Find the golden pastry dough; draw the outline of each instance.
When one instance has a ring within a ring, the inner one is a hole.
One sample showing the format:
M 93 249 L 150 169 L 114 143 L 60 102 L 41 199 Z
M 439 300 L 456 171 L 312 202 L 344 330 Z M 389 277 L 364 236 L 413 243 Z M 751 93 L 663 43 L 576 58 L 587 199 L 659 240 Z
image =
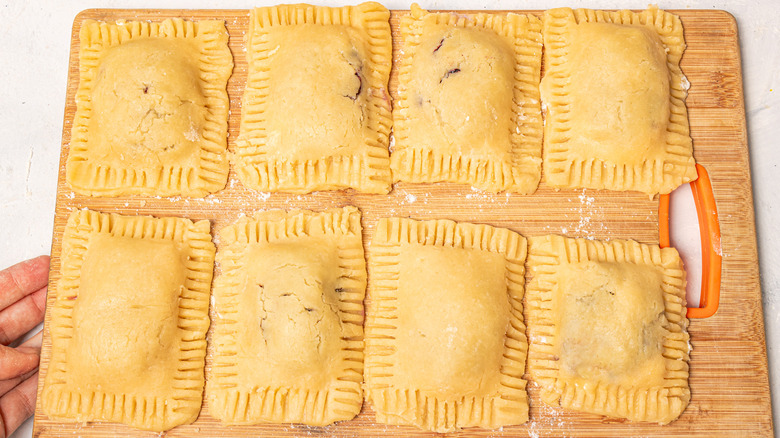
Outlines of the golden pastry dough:
M 616 190 L 634 190 L 650 194 L 670 192 L 683 183 L 696 179 L 696 173 L 685 100 L 687 92 L 686 82 L 679 65 L 685 46 L 682 24 L 677 16 L 654 8 L 638 13 L 627 11 L 612 12 L 562 8 L 545 11 L 544 18 L 544 39 L 546 50 L 545 75 L 541 84 L 541 92 L 546 111 L 544 150 L 544 180 L 553 187 L 575 188 L 580 187 Z
M 302 423 L 310 425 L 323 425 L 354 418 L 362 407 L 363 331 L 363 299 L 365 294 L 366 276 L 359 211 L 353 206 L 321 213 L 272 211 L 259 214 L 253 219 L 244 218 L 220 231 L 221 247 L 217 258 L 223 272 L 215 281 L 214 294 L 217 317 L 212 341 L 215 346 L 213 363 L 207 387 L 210 414 L 227 424 L 282 423 Z
M 84 20 L 80 34 L 80 79 L 66 172 L 67 182 L 76 193 L 95 196 L 116 196 L 129 194 L 203 196 L 224 188 L 228 173 L 226 154 L 227 120 L 229 104 L 226 87 L 233 65 L 228 45 L 228 35 L 223 21 L 186 21 L 179 19 L 168 19 L 160 23 L 132 22 L 113 24 Z
M 246 90 L 243 98 L 240 134 L 236 147 L 236 171 L 243 184 L 256 190 L 307 193 L 318 190 L 350 188 L 369 193 L 389 193 L 391 181 L 388 152 L 388 138 L 392 121 L 387 90 L 391 61 L 391 39 L 388 10 L 377 3 L 364 3 L 357 6 L 334 8 L 298 4 L 256 8 L 251 12 L 247 48 L 249 68 Z
M 399 69 L 399 83 L 393 111 L 395 145 L 390 159 L 395 181 L 424 182 L 446 181 L 469 184 L 477 188 L 494 192 L 505 191 L 527 194 L 535 191 L 539 182 L 541 169 L 542 123 L 540 108 L 539 88 L 542 49 L 541 21 L 534 16 L 513 14 L 472 14 L 428 13 L 414 4 L 409 15 L 402 17 L 400 26 L 403 49 Z
M 162 431 L 193 422 L 199 414 L 204 383 L 205 334 L 209 326 L 208 308 L 215 249 L 211 239 L 209 221 L 194 222 L 179 218 L 132 217 L 81 210 L 70 215 L 63 237 L 61 277 L 57 285 L 56 298 L 48 325 L 52 341 L 51 357 L 42 394 L 42 409 L 50 417 L 76 421 L 114 421 L 149 430 Z
M 370 287 L 371 300 L 366 323 L 366 379 L 368 395 L 374 406 L 377 422 L 391 424 L 408 424 L 439 432 L 451 431 L 461 427 L 477 426 L 491 428 L 524 423 L 528 420 L 528 404 L 523 375 L 527 349 L 522 309 L 526 244 L 524 237 L 505 229 L 441 220 L 419 222 L 410 219 L 388 218 L 379 220 L 371 246 L 370 269 L 372 279 Z
M 547 404 L 614 417 L 665 424 L 674 420 L 684 411 L 690 400 L 688 381 L 689 343 L 685 302 L 685 272 L 676 249 L 618 240 L 607 242 L 551 236 L 530 237 L 528 262 L 531 278 L 527 292 L 529 347 L 529 374 L 541 387 L 541 398 Z

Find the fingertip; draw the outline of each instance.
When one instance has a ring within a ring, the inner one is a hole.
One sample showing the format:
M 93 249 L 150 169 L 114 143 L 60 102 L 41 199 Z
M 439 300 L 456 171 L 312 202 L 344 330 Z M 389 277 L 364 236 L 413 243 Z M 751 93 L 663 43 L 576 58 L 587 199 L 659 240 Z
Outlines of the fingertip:
M 42 255 L 31 259 L 26 260 L 16 265 L 21 269 L 18 272 L 32 282 L 40 284 L 45 278 L 45 283 L 41 284 L 43 285 L 47 284 L 50 265 L 50 257 L 47 255 Z
M 28 372 L 36 367 L 40 362 L 40 346 L 30 345 L 29 346 L 19 347 L 16 348 L 17 352 L 18 352 L 25 357 L 19 357 L 17 364 L 19 365 L 17 369 L 26 370 L 22 372 Z
M 41 255 L 34 258 L 28 260 L 28 262 L 36 268 L 41 269 L 45 268 L 48 271 L 50 264 L 50 255 Z
M 31 294 L 47 286 L 49 281 L 50 257 L 45 255 L 18 263 L 0 271 L 0 309 L 4 309 L 14 303 L 26 296 Z
M 42 337 L 44 331 L 40 330 L 33 336 L 20 345 L 18 348 L 25 348 L 29 347 L 34 349 L 39 354 L 42 343 Z
M 41 314 L 39 323 L 43 321 L 43 316 L 45 312 L 47 293 L 48 287 L 44 287 L 33 293 L 32 298 L 33 301 Z
M 0 361 L 4 365 L 0 369 L 0 380 L 10 379 L 28 372 L 38 367 L 40 360 L 40 350 L 33 346 L 12 348 L 8 347 L 0 347 Z
M 40 361 L 40 347 L 33 344 L 17 347 L 16 346 L 16 351 L 25 357 L 18 357 L 18 363 L 24 366 L 24 368 L 29 370 L 29 367 L 37 361 Z

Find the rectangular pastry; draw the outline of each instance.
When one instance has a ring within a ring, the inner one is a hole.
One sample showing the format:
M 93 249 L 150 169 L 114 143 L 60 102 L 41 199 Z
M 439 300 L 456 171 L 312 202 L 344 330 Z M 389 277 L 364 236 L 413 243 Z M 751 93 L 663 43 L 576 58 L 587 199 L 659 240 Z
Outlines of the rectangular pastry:
M 620 11 L 613 12 L 563 8 L 547 10 L 544 15 L 545 75 L 541 83 L 541 93 L 546 115 L 544 138 L 544 180 L 552 187 L 633 190 L 650 194 L 670 192 L 683 183 L 697 179 L 686 107 L 687 83 L 680 68 L 680 62 L 685 46 L 682 23 L 677 16 L 652 7 L 642 12 Z
M 390 189 L 388 138 L 392 123 L 387 86 L 391 65 L 391 38 L 388 10 L 377 3 L 371 2 L 338 8 L 299 4 L 257 8 L 251 11 L 247 45 L 248 77 L 242 104 L 240 135 L 237 141 L 235 163 L 238 176 L 244 185 L 256 190 L 301 193 L 323 190 L 350 188 L 369 193 L 388 193 Z
M 120 23 L 108 23 L 86 20 L 81 25 L 79 64 L 80 79 L 76 99 L 77 108 L 74 118 L 66 169 L 66 181 L 76 193 L 94 196 L 144 195 L 170 196 L 177 195 L 201 197 L 224 188 L 228 174 L 228 163 L 226 155 L 227 123 L 229 104 L 226 85 L 233 68 L 232 56 L 228 47 L 228 35 L 223 21 L 188 21 L 180 19 L 167 19 L 162 22 L 133 21 Z
M 413 4 L 410 13 L 401 19 L 400 29 L 403 46 L 399 68 L 398 90 L 393 109 L 395 144 L 391 158 L 394 181 L 423 182 L 446 181 L 467 184 L 480 189 L 494 192 L 505 191 L 524 194 L 534 193 L 539 182 L 541 170 L 542 124 L 539 89 L 542 49 L 541 20 L 529 15 L 486 13 L 471 14 L 429 13 Z
M 605 242 L 552 235 L 530 238 L 528 262 L 531 279 L 527 291 L 529 347 L 529 374 L 541 387 L 541 399 L 549 405 L 614 417 L 665 424 L 674 420 L 684 411 L 690 400 L 688 381 L 689 344 L 685 300 L 685 274 L 680 257 L 675 249 L 620 240 Z
M 477 426 L 492 429 L 528 421 L 528 404 L 523 377 L 527 348 L 522 306 L 526 241 L 518 234 L 505 229 L 443 220 L 420 221 L 398 218 L 383 218 L 376 226 L 369 259 L 371 305 L 368 309 L 365 332 L 366 344 L 366 379 L 368 398 L 373 404 L 377 422 L 389 424 L 407 424 L 438 432 L 454 431 L 458 428 Z
M 210 414 L 226 424 L 297 423 L 320 426 L 351 419 L 359 413 L 362 406 L 363 334 L 363 299 L 365 294 L 366 276 L 359 211 L 354 206 L 317 213 L 306 211 L 272 211 L 260 213 L 252 219 L 244 218 L 220 231 L 221 246 L 216 258 L 223 271 L 215 281 L 214 289 L 216 317 L 213 334 L 214 354 L 207 390 Z
M 114 421 L 149 430 L 162 431 L 193 422 L 199 414 L 204 383 L 205 337 L 209 324 L 208 309 L 215 250 L 208 221 L 193 222 L 180 218 L 131 217 L 82 210 L 71 213 L 62 240 L 61 274 L 48 327 L 52 340 L 51 355 L 42 394 L 42 409 L 48 416 L 71 421 Z

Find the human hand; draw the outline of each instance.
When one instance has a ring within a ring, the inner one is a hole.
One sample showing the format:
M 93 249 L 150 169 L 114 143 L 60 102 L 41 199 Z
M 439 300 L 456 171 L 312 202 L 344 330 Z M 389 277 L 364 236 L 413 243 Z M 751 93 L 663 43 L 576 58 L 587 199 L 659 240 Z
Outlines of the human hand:
M 41 322 L 44 316 L 49 265 L 49 256 L 41 256 L 17 264 L 0 272 L 0 438 L 6 438 L 34 413 L 37 389 L 39 360 L 42 336 L 41 332 L 15 348 L 8 347 Z

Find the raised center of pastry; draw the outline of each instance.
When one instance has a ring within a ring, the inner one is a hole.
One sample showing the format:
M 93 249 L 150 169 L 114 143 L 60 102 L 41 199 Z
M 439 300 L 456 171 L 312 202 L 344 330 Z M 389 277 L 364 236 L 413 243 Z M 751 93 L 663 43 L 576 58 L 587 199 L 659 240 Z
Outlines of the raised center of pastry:
M 119 165 L 131 163 L 146 168 L 174 164 L 192 168 L 197 162 L 198 144 L 202 138 L 206 112 L 205 102 L 200 83 L 201 72 L 197 66 L 197 56 L 187 42 L 171 38 L 142 38 L 123 43 L 106 50 L 100 61 L 93 88 L 91 117 L 89 123 L 89 153 L 103 162 Z
M 571 140 L 580 147 L 571 151 L 585 158 L 596 158 L 620 164 L 636 164 L 653 158 L 664 151 L 670 115 L 670 75 L 667 64 L 665 47 L 656 33 L 643 26 L 630 26 L 605 23 L 582 23 L 571 28 L 572 35 L 569 46 L 570 99 L 571 105 L 569 109 L 572 116 Z
M 315 387 L 329 381 L 330 369 L 337 365 L 341 330 L 336 285 L 339 269 L 338 250 L 326 241 L 307 236 L 306 242 L 263 243 L 250 246 L 245 253 L 245 285 L 240 299 L 242 319 L 248 323 L 244 331 L 238 334 L 239 355 L 242 356 L 243 372 L 252 377 L 250 381 L 290 387 Z
M 662 386 L 665 368 L 665 360 L 663 356 L 663 343 L 669 323 L 665 316 L 661 271 L 656 267 L 625 263 L 589 262 L 560 266 L 558 288 L 555 294 L 557 354 L 559 358 L 561 376 L 637 387 Z
M 418 139 L 419 146 L 440 150 L 456 151 L 463 155 L 507 155 L 511 149 L 512 111 L 515 56 L 509 44 L 493 32 L 484 30 L 438 25 L 425 23 L 419 46 L 415 49 L 408 89 L 410 138 Z
M 301 24 L 288 26 L 276 26 L 269 29 L 266 55 L 269 61 L 267 98 L 268 108 L 265 113 L 267 130 L 265 134 L 267 147 L 264 151 L 269 157 L 292 162 L 321 159 L 332 156 L 349 155 L 364 147 L 367 130 L 367 98 L 370 92 L 367 76 L 368 70 L 364 65 L 367 58 L 366 43 L 360 33 L 348 26 L 337 25 Z
M 186 270 L 179 250 L 173 242 L 113 236 L 99 232 L 90 238 L 81 272 L 81 281 L 73 313 L 74 335 L 67 352 L 71 368 L 82 370 L 80 375 L 91 375 L 89 390 L 99 390 L 117 393 L 150 393 L 162 381 L 167 381 L 174 374 L 176 361 L 172 358 L 179 348 L 178 319 L 178 300 L 186 278 Z
M 400 259 L 398 291 L 398 311 L 396 348 L 398 357 L 392 371 L 398 380 L 398 386 L 419 389 L 427 394 L 446 399 L 458 399 L 464 396 L 484 396 L 497 392 L 499 384 L 500 363 L 504 349 L 503 344 L 509 320 L 510 305 L 507 294 L 506 271 L 504 256 L 486 251 L 433 246 L 403 245 Z

